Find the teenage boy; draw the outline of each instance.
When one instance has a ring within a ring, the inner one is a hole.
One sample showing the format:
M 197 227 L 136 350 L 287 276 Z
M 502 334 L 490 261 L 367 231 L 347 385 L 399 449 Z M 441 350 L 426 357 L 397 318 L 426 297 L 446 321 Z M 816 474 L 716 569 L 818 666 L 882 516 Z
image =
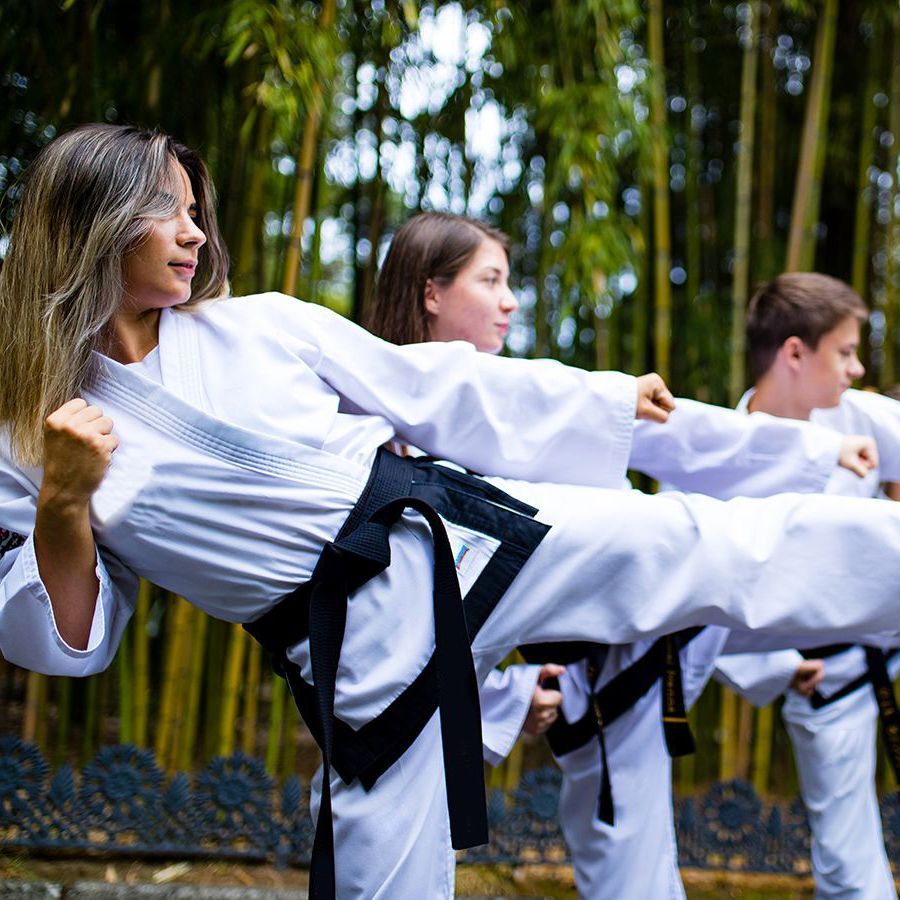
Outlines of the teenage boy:
M 652 641 L 611 650 L 598 676 L 583 665 L 570 666 L 561 681 L 563 720 L 548 733 L 564 775 L 559 818 L 572 855 L 580 895 L 593 900 L 626 896 L 685 896 L 678 873 L 671 802 L 670 761 L 666 751 L 666 729 L 660 715 L 665 673 L 658 664 L 648 685 L 648 664 L 654 652 Z M 871 688 L 858 690 L 814 713 L 808 695 L 827 698 L 867 673 L 864 650 L 857 648 L 827 659 L 828 682 L 819 687 L 823 669 L 810 650 L 734 656 L 717 656 L 723 649 L 753 648 L 754 635 L 730 637 L 725 629 L 708 627 L 699 635 L 682 635 L 680 653 L 685 704 L 689 706 L 713 673 L 759 705 L 790 689 L 784 715 L 790 719 L 816 719 L 811 725 L 790 725 L 797 746 L 802 788 L 813 826 L 817 897 L 895 898 L 883 845 L 873 783 L 875 718 L 877 713 Z M 818 274 L 782 275 L 759 291 L 750 305 L 748 341 L 759 382 L 741 403 L 744 409 L 819 422 L 847 434 L 869 434 L 877 441 L 881 467 L 861 479 L 837 470 L 823 489 L 829 493 L 874 497 L 880 481 L 900 477 L 900 404 L 887 398 L 847 389 L 864 372 L 857 356 L 860 323 L 867 314 L 861 299 L 844 283 Z M 614 801 L 615 825 L 602 822 L 597 813 L 604 768 L 599 740 L 583 740 L 591 706 L 590 693 L 607 719 L 603 732 Z M 821 796 L 829 793 L 841 801 L 849 786 L 853 796 L 826 809 Z M 627 710 L 621 711 L 623 690 L 638 696 Z M 839 734 L 830 723 L 840 723 L 843 708 L 850 717 Z M 853 728 L 861 719 L 868 723 L 860 737 Z M 716 495 L 715 481 L 698 489 Z M 849 876 L 861 867 L 862 878 Z M 610 709 L 619 716 L 610 723 Z
M 852 645 L 832 645 L 813 654 L 825 657 L 825 680 L 809 699 L 788 690 L 782 712 L 793 745 L 802 795 L 812 828 L 812 862 L 817 898 L 853 898 L 857 900 L 896 900 L 896 890 L 885 850 L 874 780 L 879 688 L 891 716 L 890 680 L 900 668 L 900 654 Z M 848 389 L 865 372 L 857 356 L 861 325 L 868 313 L 862 300 L 847 284 L 821 274 L 797 273 L 780 276 L 758 292 L 749 306 L 747 344 L 757 379 L 737 408 L 815 422 L 845 433 L 869 434 L 877 441 L 880 465 L 864 478 L 845 479 L 836 471 L 825 492 L 855 496 L 877 496 L 880 481 L 895 481 L 900 467 L 900 403 L 873 393 Z

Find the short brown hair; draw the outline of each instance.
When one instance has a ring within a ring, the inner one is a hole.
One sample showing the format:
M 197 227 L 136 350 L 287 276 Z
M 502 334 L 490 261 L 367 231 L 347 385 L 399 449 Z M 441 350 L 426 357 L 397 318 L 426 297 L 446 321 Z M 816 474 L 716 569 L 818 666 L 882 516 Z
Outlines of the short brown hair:
M 815 273 L 787 273 L 780 275 L 757 290 L 749 305 L 746 329 L 748 351 L 756 377 L 762 376 L 771 366 L 779 349 L 789 337 L 798 337 L 814 351 L 821 338 L 848 317 L 854 317 L 863 322 L 868 317 L 868 310 L 863 300 L 848 284 L 829 276 Z
M 370 302 L 365 324 L 371 332 L 395 344 L 419 343 L 429 340 L 425 295 L 426 282 L 430 279 L 444 287 L 448 286 L 471 259 L 485 239 L 491 239 L 500 244 L 509 257 L 509 240 L 503 232 L 468 217 L 441 213 L 429 212 L 417 215 L 407 221 L 394 236 L 378 277 L 374 296 Z

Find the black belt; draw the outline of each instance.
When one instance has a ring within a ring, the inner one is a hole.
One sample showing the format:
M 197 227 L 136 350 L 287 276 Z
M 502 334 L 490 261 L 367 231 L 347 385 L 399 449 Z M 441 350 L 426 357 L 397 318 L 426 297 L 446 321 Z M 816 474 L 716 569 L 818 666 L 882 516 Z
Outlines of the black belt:
M 900 649 L 885 651 L 873 647 L 862 646 L 866 659 L 866 671 L 829 695 L 823 695 L 816 689 L 809 698 L 810 705 L 816 710 L 824 708 L 868 686 L 872 686 L 877 704 L 882 733 L 887 754 L 896 777 L 900 781 L 900 714 L 887 668 L 887 662 L 900 653 Z M 800 651 L 805 659 L 827 659 L 858 645 L 832 645 L 824 648 L 816 648 Z
M 439 708 L 452 846 L 458 850 L 488 842 L 484 784 L 471 774 L 483 771 L 478 688 L 469 644 L 548 527 L 533 520 L 535 510 L 481 480 L 432 463 L 403 458 L 381 450 L 366 486 L 334 542 L 326 544 L 311 578 L 246 629 L 272 653 L 277 670 L 286 677 L 298 707 L 323 753 L 322 797 L 311 863 L 311 897 L 334 897 L 335 881 L 330 779 L 332 765 L 347 784 L 356 777 L 367 790 L 407 749 Z M 434 543 L 434 591 L 435 651 L 411 686 L 380 715 L 361 729 L 354 729 L 334 716 L 335 683 L 349 594 L 383 571 L 390 563 L 389 532 L 405 509 L 413 509 L 427 520 Z M 447 519 L 489 534 L 501 530 L 501 544 L 467 595 L 464 611 L 453 554 L 437 507 Z M 287 659 L 286 650 L 309 637 L 313 686 L 301 679 L 298 667 Z
M 672 758 L 693 753 L 695 748 L 685 709 L 679 652 L 704 629 L 697 627 L 658 639 L 641 658 L 615 676 L 600 689 L 591 691 L 588 711 L 578 720 L 571 724 L 560 716 L 546 734 L 552 750 L 557 757 L 563 756 L 597 739 L 600 747 L 603 772 L 598 800 L 598 818 L 610 825 L 614 825 L 614 808 L 604 732 L 606 728 L 629 710 L 652 689 L 657 680 L 663 679 L 662 702 L 662 720 L 667 749 Z M 599 656 L 587 655 L 588 682 L 594 685 L 602 667 Z

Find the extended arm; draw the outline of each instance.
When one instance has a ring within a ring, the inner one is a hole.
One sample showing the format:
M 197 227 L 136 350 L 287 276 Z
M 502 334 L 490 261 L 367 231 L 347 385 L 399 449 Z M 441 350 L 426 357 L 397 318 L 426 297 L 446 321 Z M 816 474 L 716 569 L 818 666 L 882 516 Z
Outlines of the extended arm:
M 819 492 L 823 489 L 839 460 L 843 436 L 830 428 L 756 413 L 751 415 L 680 398 L 666 425 L 646 421 L 635 423 L 629 466 L 682 490 L 700 492 L 723 499 L 739 496 L 762 496 L 782 492 Z

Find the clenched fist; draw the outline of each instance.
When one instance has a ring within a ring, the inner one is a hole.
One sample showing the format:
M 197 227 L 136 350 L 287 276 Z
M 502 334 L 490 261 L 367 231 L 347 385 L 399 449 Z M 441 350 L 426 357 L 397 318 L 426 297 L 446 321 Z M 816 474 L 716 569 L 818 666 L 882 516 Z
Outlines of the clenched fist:
M 868 436 L 848 435 L 843 438 L 838 462 L 840 466 L 846 468 L 860 477 L 864 477 L 868 472 L 878 466 L 878 457 L 877 446 L 874 439 Z
M 791 689 L 805 697 L 810 697 L 815 689 L 824 679 L 825 671 L 825 663 L 820 659 L 803 660 L 799 665 L 790 684 Z
M 635 418 L 665 423 L 670 412 L 675 409 L 674 399 L 661 376 L 655 373 L 650 373 L 637 377 L 637 402 Z
M 113 423 L 98 407 L 90 405 L 82 399 L 73 399 L 50 414 L 44 422 L 44 477 L 41 489 L 44 499 L 60 503 L 87 503 L 102 482 L 119 439 L 112 434 Z

